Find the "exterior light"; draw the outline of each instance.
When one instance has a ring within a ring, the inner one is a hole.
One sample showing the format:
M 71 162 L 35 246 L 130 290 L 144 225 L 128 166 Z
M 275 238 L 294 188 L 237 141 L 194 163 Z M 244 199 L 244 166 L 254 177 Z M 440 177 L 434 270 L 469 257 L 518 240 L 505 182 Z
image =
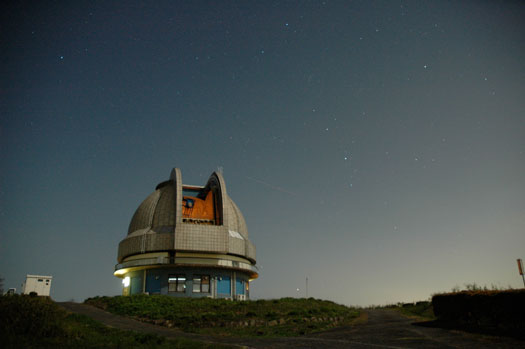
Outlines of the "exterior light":
M 128 287 L 130 284 L 130 278 L 131 277 L 127 276 L 122 280 L 122 283 L 124 287 Z

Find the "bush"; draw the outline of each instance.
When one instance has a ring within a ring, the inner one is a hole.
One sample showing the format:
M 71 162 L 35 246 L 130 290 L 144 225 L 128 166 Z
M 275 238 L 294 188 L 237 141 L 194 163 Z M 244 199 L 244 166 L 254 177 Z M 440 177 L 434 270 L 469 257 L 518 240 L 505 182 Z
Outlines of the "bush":
M 478 291 L 464 291 L 453 293 L 434 295 L 432 299 L 435 314 L 438 319 L 473 329 L 477 329 L 490 332 L 507 333 L 520 333 L 525 334 L 525 320 L 523 317 L 523 309 L 525 309 L 525 290 L 492 291 L 476 290 Z
M 136 348 L 159 348 L 188 347 L 192 348 L 213 347 L 209 345 L 182 338 L 174 341 L 156 335 L 123 331 L 107 327 L 102 324 L 82 315 L 67 312 L 47 297 L 33 297 L 26 295 L 11 295 L 9 296 L 0 296 L 0 347 L 5 348 Z
M 50 337 L 59 336 L 63 334 L 61 322 L 65 317 L 65 312 L 58 308 L 54 302 L 47 297 L 39 297 L 19 295 L 0 296 L 0 309 L 2 309 L 2 314 L 0 317 L 0 330 L 4 332 L 2 337 L 28 336 L 35 337 Z

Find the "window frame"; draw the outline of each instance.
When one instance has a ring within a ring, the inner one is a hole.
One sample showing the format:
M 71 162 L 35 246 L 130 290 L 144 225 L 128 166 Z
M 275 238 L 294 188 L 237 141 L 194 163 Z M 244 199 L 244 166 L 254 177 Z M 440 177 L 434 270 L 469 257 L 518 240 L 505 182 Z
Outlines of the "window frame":
M 185 293 L 187 288 L 186 285 L 187 279 L 185 274 L 172 274 L 168 275 L 168 293 Z M 170 286 L 174 284 L 174 290 L 171 290 Z M 172 282 L 171 279 L 175 279 Z
M 210 293 L 211 291 L 211 279 L 210 275 L 204 275 L 198 274 L 200 275 L 195 274 L 197 275 L 193 275 L 192 282 L 192 292 L 195 293 Z M 207 286 L 207 290 L 204 290 L 205 287 L 202 286 Z M 198 289 L 195 288 L 198 283 Z M 196 280 L 199 280 L 197 284 Z M 205 280 L 208 282 L 203 282 Z

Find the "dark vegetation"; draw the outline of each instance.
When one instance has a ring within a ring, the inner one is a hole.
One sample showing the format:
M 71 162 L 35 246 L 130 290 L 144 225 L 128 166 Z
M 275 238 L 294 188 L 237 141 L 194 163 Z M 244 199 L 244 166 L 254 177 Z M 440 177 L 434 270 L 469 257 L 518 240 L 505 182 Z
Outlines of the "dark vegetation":
M 144 334 L 109 328 L 85 316 L 68 313 L 47 297 L 37 297 L 17 295 L 0 296 L 0 347 L 5 348 L 131 348 L 199 348 L 212 346 L 185 339 L 175 340 L 168 340 L 163 337 L 150 334 Z
M 491 335 L 516 337 L 514 338 L 525 339 L 525 318 L 522 313 L 525 308 L 525 289 L 514 290 L 510 289 L 504 289 L 481 287 L 474 283 L 465 285 L 467 289 L 461 290 L 457 286 L 449 293 L 434 294 L 431 301 L 422 301 L 414 303 L 401 303 L 374 308 L 387 308 L 395 310 L 417 321 L 417 325 L 429 327 L 438 327 Z
M 469 331 L 500 335 L 507 335 L 520 338 L 525 338 L 525 318 L 522 313 L 525 308 L 525 289 L 519 290 L 485 290 L 465 291 L 434 295 L 432 299 L 435 314 L 439 321 L 443 326 L 463 329 Z
M 411 317 L 421 320 L 432 320 L 436 318 L 433 311 L 433 304 L 429 301 L 421 301 L 414 303 L 407 303 L 399 305 L 395 308 L 400 312 L 405 315 Z
M 186 298 L 180 298 L 158 295 L 136 295 L 132 296 L 98 297 L 88 299 L 84 302 L 116 314 L 134 317 L 142 321 L 146 321 L 169 327 L 176 327 L 188 332 L 232 336 L 295 336 L 325 330 L 329 328 L 346 324 L 350 322 L 360 314 L 357 310 L 328 301 L 319 300 L 311 298 L 307 299 L 285 298 L 273 300 L 239 301 L 234 302 L 227 300 L 203 298 L 198 299 Z

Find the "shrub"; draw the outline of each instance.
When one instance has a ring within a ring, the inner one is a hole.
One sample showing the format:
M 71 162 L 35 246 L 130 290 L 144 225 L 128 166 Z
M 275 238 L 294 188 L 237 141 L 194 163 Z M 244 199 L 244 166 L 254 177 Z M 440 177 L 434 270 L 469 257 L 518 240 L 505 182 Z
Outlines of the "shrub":
M 2 309 L 2 314 L 0 317 L 0 325 L 1 331 L 5 331 L 4 336 L 12 337 L 15 336 L 50 337 L 62 335 L 61 321 L 65 318 L 65 312 L 58 308 L 54 302 L 47 297 L 40 297 L 20 295 L 12 295 L 10 296 L 4 296 L 0 297 L 0 309 Z
M 168 340 L 163 337 L 150 334 L 137 333 L 109 328 L 85 316 L 67 312 L 47 297 L 33 297 L 25 295 L 13 295 L 9 296 L 0 296 L 0 347 L 7 348 L 135 348 L 209 347 L 213 346 L 186 339 Z
M 490 332 L 519 333 L 525 334 L 525 321 L 521 310 L 525 309 L 525 290 L 492 291 L 477 290 L 475 291 L 463 291 L 455 293 L 433 295 L 432 302 L 436 316 L 441 320 L 474 329 L 478 329 Z

